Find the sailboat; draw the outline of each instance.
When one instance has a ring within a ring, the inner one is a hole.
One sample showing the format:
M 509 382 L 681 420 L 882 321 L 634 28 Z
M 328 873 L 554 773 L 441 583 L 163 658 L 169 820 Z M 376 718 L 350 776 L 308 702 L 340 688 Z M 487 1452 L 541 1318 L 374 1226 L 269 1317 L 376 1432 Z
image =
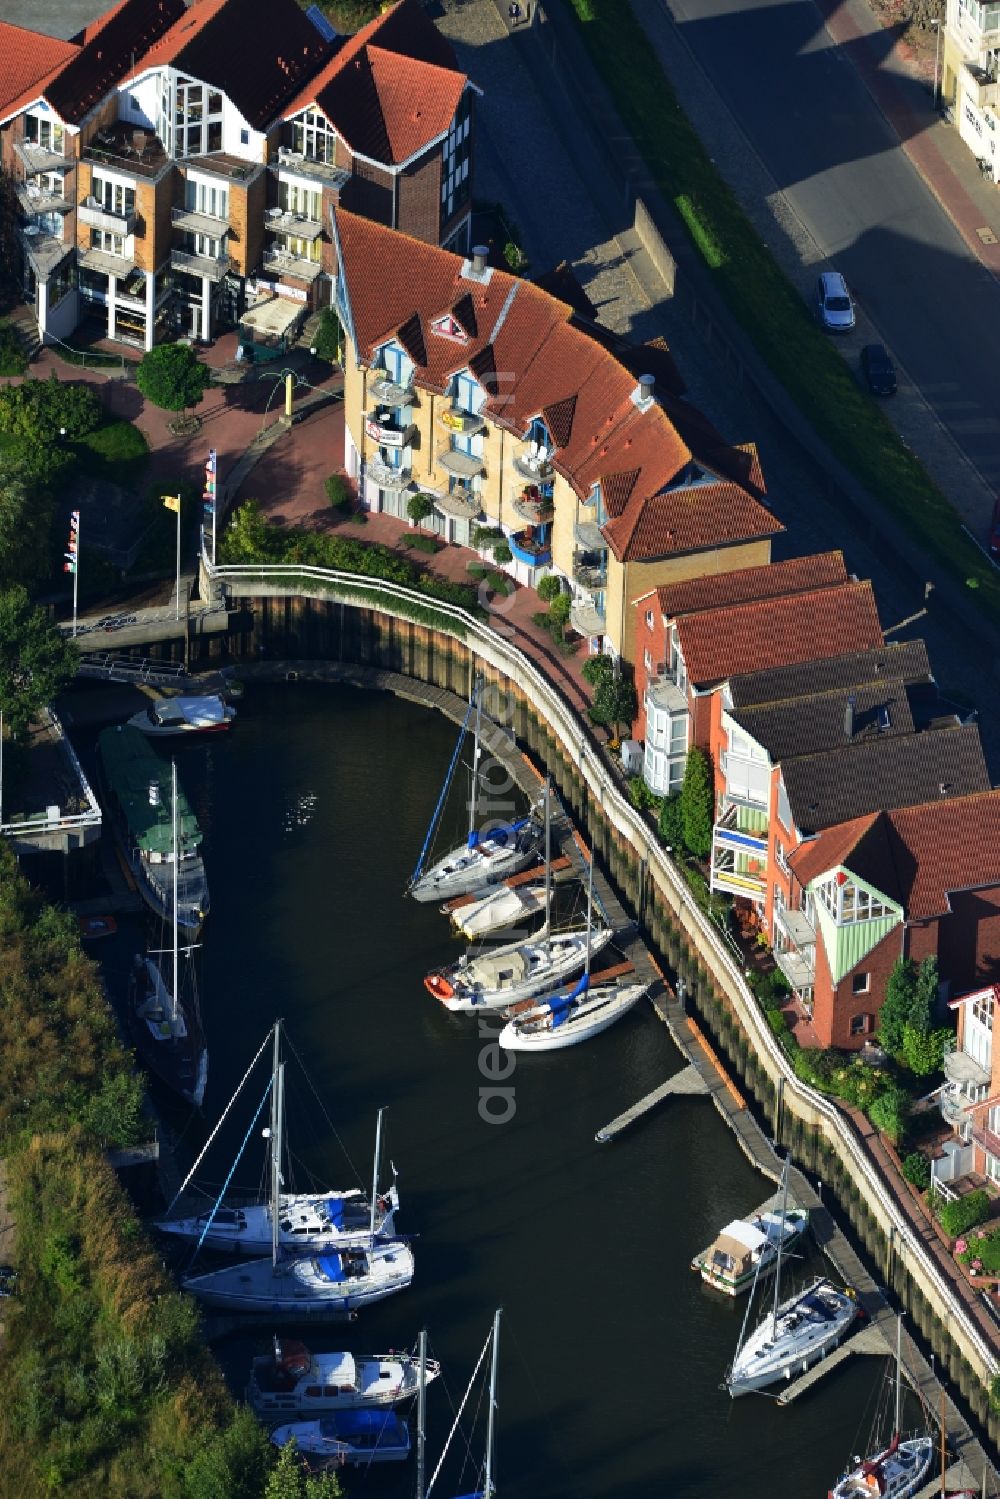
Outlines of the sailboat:
M 208 1072 L 208 1054 L 194 973 L 193 948 L 185 947 L 190 977 L 182 998 L 179 974 L 178 906 L 179 902 L 178 811 L 176 764 L 171 764 L 172 967 L 169 989 L 157 958 L 165 954 L 137 955 L 129 993 L 128 1028 L 141 1063 L 154 1075 L 198 1109 L 203 1102 Z
M 454 907 L 446 903 L 442 908 L 460 933 L 473 940 L 507 928 L 544 912 L 545 884 L 533 882 L 515 886 L 501 885 L 479 899 Z
M 423 1386 L 439 1376 L 441 1365 L 424 1357 L 423 1365 L 410 1352 L 355 1356 L 348 1352 L 311 1352 L 303 1343 L 274 1337 L 272 1352 L 254 1358 L 245 1398 L 262 1421 L 315 1417 L 351 1409 L 393 1407 L 418 1395 L 423 1380 Z
M 496 1464 L 495 1445 L 499 1359 L 499 1333 L 502 1308 L 496 1310 L 491 1328 L 454 1419 L 437 1465 L 429 1482 L 425 1482 L 425 1383 L 421 1383 L 418 1400 L 416 1453 L 417 1463 L 416 1499 L 428 1499 L 446 1458 L 451 1443 L 487 1352 L 491 1351 L 490 1377 L 487 1416 L 486 1450 L 481 1487 L 456 1499 L 492 1499 L 496 1493 L 495 1472 Z M 422 1334 L 421 1359 L 425 1357 L 425 1344 Z
M 841 1477 L 830 1492 L 829 1499 L 891 1499 L 911 1499 L 924 1486 L 934 1455 L 935 1440 L 928 1434 L 904 1440 L 901 1436 L 901 1359 L 902 1317 L 897 1322 L 895 1397 L 894 1425 L 890 1443 L 867 1459 L 859 1462 Z
M 559 987 L 585 966 L 588 953 L 593 957 L 611 941 L 612 933 L 609 927 L 593 930 L 591 926 L 552 933 L 551 928 L 551 790 L 547 780 L 544 797 L 545 817 L 545 922 L 534 937 L 495 948 L 474 956 L 464 955 L 455 964 L 427 975 L 424 986 L 450 1010 L 471 1012 L 504 1008 Z
M 498 1045 L 507 1051 L 545 1051 L 565 1048 L 582 1042 L 604 1031 L 635 1006 L 648 991 L 649 985 L 639 982 L 625 984 L 614 981 L 590 986 L 593 889 L 593 860 L 591 856 L 588 885 L 587 940 L 584 974 L 575 986 L 560 989 L 535 1002 L 529 1000 L 507 1012 L 507 1022 L 499 1034 Z
M 292 1440 L 309 1468 L 321 1471 L 342 1467 L 348 1464 L 356 1466 L 403 1460 L 409 1456 L 411 1448 L 408 1425 L 394 1410 L 358 1409 L 342 1412 L 313 1421 L 289 1423 L 276 1428 L 271 1435 L 272 1444 L 282 1447 Z
M 535 815 L 493 828 L 485 834 L 476 829 L 481 750 L 482 702 L 481 688 L 477 685 L 473 692 L 439 799 L 409 886 L 409 893 L 420 902 L 441 901 L 473 892 L 501 881 L 525 868 L 536 859 L 541 830 Z M 424 866 L 455 772 L 473 708 L 475 712 L 474 744 L 468 833 L 465 843 L 450 851 L 427 870 Z
M 839 1290 L 826 1278 L 818 1277 L 802 1291 L 781 1302 L 781 1275 L 784 1244 L 779 1238 L 772 1311 L 745 1341 L 743 1337 L 753 1300 L 752 1291 L 736 1354 L 724 1384 L 732 1397 L 762 1389 L 778 1381 L 805 1371 L 834 1348 L 852 1324 L 859 1310 L 855 1296 Z M 787 1213 L 788 1174 L 786 1170 L 782 1198 L 782 1217 Z M 759 1261 L 754 1287 L 760 1274 Z
M 384 1110 L 379 1111 L 377 1120 L 372 1195 L 369 1201 L 359 1189 L 301 1193 L 278 1192 L 278 1246 L 281 1251 L 303 1254 L 366 1246 L 371 1238 L 391 1238 L 394 1233 L 394 1218 L 399 1202 L 394 1170 L 392 1186 L 383 1194 L 378 1187 Z M 271 1201 L 238 1206 L 226 1203 L 224 1195 L 209 1212 L 194 1217 L 166 1218 L 155 1223 L 158 1231 L 209 1249 L 247 1255 L 266 1255 L 271 1248 L 273 1227 Z M 284 1089 L 276 1084 L 282 1067 L 281 1052 L 282 1023 L 279 1019 L 272 1028 L 272 1079 L 269 1087 L 273 1107 L 277 1099 L 280 1112 L 269 1135 L 269 1152 L 280 1161 L 285 1146 Z M 266 1038 L 206 1144 L 173 1199 L 176 1204 L 197 1172 L 214 1135 L 230 1110 L 267 1044 Z
M 345 1247 L 305 1257 L 287 1253 L 283 1244 L 281 1204 L 281 1132 L 284 1115 L 284 1063 L 278 1064 L 260 1106 L 270 1093 L 270 1198 L 271 1258 L 255 1259 L 183 1279 L 183 1286 L 206 1305 L 232 1312 L 249 1312 L 278 1316 L 291 1316 L 300 1321 L 315 1318 L 339 1319 L 351 1316 L 359 1308 L 385 1298 L 407 1287 L 413 1279 L 414 1263 L 410 1246 L 398 1240 L 378 1240 L 376 1226 L 378 1158 L 375 1167 L 376 1184 L 373 1189 L 365 1247 Z

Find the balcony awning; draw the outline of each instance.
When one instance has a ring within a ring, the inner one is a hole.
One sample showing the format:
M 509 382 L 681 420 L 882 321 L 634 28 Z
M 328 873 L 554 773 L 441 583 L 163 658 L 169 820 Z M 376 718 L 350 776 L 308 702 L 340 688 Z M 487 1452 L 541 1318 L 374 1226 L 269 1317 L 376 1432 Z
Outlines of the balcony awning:
M 264 300 L 259 300 L 243 314 L 240 320 L 241 329 L 251 330 L 255 334 L 274 339 L 280 339 L 303 316 L 304 304 L 295 303 L 286 298 L 274 295 Z
M 816 945 L 816 930 L 802 911 L 783 908 L 775 911 L 775 920 L 796 948 L 800 949 Z

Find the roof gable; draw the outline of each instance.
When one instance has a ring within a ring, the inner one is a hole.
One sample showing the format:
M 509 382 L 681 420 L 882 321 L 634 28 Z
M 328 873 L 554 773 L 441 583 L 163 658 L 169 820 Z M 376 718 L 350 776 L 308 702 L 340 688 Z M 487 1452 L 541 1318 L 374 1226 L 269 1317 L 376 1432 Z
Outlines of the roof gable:
M 78 53 L 80 47 L 73 42 L 65 41 L 0 20 L 0 115 L 6 116 L 14 104 L 29 91 L 37 87 Z
M 853 687 L 893 680 L 914 684 L 931 684 L 933 680 L 924 642 L 918 640 L 888 644 L 871 649 L 815 658 L 742 674 L 731 674 L 728 680 L 728 695 L 735 709 L 836 690 L 848 691 Z
M 671 618 L 705 609 L 795 593 L 846 582 L 848 576 L 841 551 L 823 553 L 687 580 L 659 587 L 657 597 L 664 618 Z

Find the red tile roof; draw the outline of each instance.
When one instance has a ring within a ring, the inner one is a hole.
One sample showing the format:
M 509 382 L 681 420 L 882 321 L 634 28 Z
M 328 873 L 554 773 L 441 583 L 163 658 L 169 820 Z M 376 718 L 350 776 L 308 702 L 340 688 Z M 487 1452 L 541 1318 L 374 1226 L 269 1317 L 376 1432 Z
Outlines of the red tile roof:
M 340 209 L 337 213 L 338 234 L 360 360 L 370 364 L 379 348 L 393 337 L 401 338 L 417 365 L 417 385 L 443 393 L 454 374 L 471 367 L 488 391 L 485 412 L 502 426 L 523 436 L 533 418 L 544 413 L 556 446 L 553 463 L 585 500 L 598 481 L 611 519 L 605 531 L 614 547 L 620 530 L 629 555 L 645 555 L 649 528 L 643 514 L 648 506 L 659 552 L 720 545 L 782 529 L 772 515 L 734 483 L 659 494 L 668 484 L 682 482 L 694 456 L 659 400 L 640 407 L 635 403 L 636 378 L 606 345 L 596 340 L 573 318 L 572 309 L 533 284 L 493 268 L 484 282 L 463 274 L 462 258 Z M 458 307 L 466 339 L 444 336 L 434 325 Z M 748 468 L 748 455 L 729 450 L 734 467 Z
M 315 77 L 305 84 L 284 111 L 286 120 L 313 106 L 319 107 L 354 152 L 391 166 L 401 164 L 448 131 L 468 79 L 459 69 L 451 46 L 427 16 L 418 0 L 400 0 L 399 4 L 378 17 L 347 41 Z
M 882 634 L 870 582 L 862 580 L 772 599 L 767 598 L 683 616 L 676 627 L 689 679 L 695 686 L 704 686 L 743 672 L 825 657 L 846 649 L 862 649 L 882 645 Z
M 185 12 L 183 0 L 121 0 L 118 4 L 84 30 L 81 43 L 52 65 L 44 76 L 25 86 L 17 97 L 9 98 L 3 109 L 3 117 L 9 117 L 32 103 L 42 93 L 60 119 L 78 125 L 127 75 L 135 57 L 140 56 Z M 21 36 L 35 34 L 20 32 Z
M 669 619 L 706 609 L 813 590 L 846 582 L 848 576 L 841 551 L 833 551 L 697 578 L 662 586 L 655 591 L 662 615 Z
M 828 829 L 811 843 L 797 850 L 790 858 L 797 877 L 803 885 L 841 864 L 903 906 L 908 921 L 926 920 L 948 912 L 951 892 L 1000 886 L 1000 789 L 879 813 Z
M 227 94 L 253 128 L 261 129 L 276 118 L 293 95 L 326 61 L 332 49 L 293 0 L 195 0 L 157 41 L 139 56 L 132 75 L 168 65 Z
M 79 51 L 78 45 L 23 28 L 0 20 L 0 116 L 6 116 L 9 111 L 8 107 L 63 65 Z

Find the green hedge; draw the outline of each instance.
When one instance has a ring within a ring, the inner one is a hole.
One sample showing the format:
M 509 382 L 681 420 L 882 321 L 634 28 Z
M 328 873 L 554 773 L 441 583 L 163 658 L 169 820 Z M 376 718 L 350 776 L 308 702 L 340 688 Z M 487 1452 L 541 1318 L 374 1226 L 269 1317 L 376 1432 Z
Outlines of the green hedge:
M 649 41 L 628 0 L 571 0 L 571 6 L 590 54 L 659 189 L 675 207 L 731 311 L 772 372 L 839 459 L 887 510 L 959 579 L 975 589 L 977 601 L 1000 620 L 1000 575 L 962 531 L 959 516 L 916 458 L 905 447 L 880 407 L 863 391 L 745 215 L 683 111 Z
M 966 1233 L 971 1229 L 984 1222 L 989 1216 L 991 1208 L 991 1198 L 984 1189 L 978 1189 L 954 1200 L 945 1202 L 937 1208 L 937 1216 L 945 1233 L 954 1238 Z

